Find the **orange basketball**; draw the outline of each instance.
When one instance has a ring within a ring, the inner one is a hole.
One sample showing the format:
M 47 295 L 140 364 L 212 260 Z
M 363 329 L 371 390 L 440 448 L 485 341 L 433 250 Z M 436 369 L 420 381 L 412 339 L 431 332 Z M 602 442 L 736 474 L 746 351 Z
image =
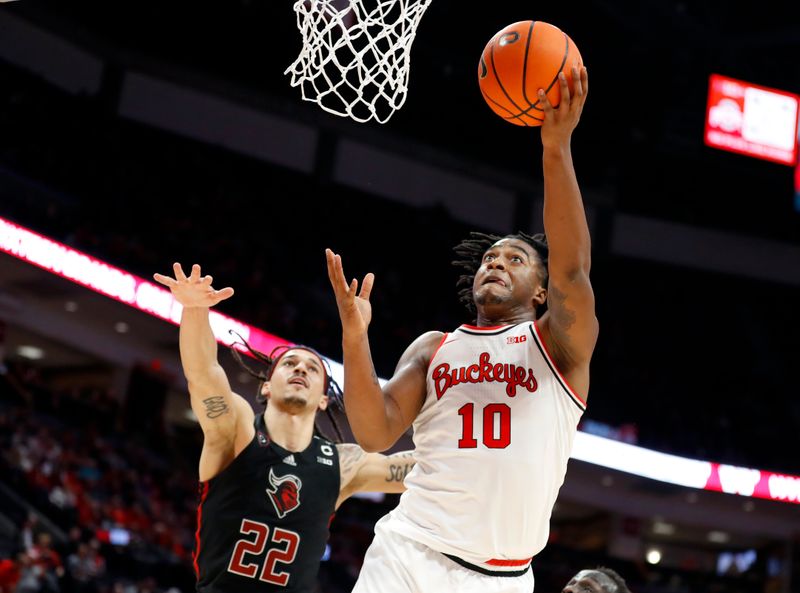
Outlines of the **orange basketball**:
M 537 94 L 539 88 L 544 89 L 551 104 L 557 107 L 560 101 L 559 72 L 565 73 L 571 91 L 573 90 L 572 77 L 572 66 L 582 67 L 583 63 L 578 49 L 570 37 L 553 25 L 539 21 L 522 21 L 510 25 L 495 34 L 485 47 L 479 63 L 478 74 L 480 88 L 484 98 L 491 109 L 508 122 L 522 126 L 540 126 L 545 116 Z

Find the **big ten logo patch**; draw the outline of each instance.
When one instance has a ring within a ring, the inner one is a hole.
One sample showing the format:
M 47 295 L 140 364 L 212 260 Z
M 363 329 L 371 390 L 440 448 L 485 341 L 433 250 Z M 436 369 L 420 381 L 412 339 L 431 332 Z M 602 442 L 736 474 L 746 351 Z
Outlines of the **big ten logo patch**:
M 329 445 L 323 443 L 320 447 L 320 451 L 327 457 L 317 456 L 317 462 L 329 466 L 333 466 L 333 459 L 329 458 L 332 457 L 334 453 L 333 448 Z
M 527 341 L 527 335 L 522 334 L 524 335 L 516 336 L 510 336 L 506 338 L 507 340 L 507 344 L 516 344 L 523 343 Z

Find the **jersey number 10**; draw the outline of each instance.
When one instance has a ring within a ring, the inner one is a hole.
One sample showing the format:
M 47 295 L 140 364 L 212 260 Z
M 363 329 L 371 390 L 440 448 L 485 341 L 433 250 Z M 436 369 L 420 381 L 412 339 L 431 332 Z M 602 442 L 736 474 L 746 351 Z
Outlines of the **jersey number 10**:
M 265 549 L 270 529 L 268 525 L 255 521 L 243 519 L 239 533 L 249 536 L 255 533 L 255 539 L 246 537 L 237 541 L 228 566 L 228 571 L 243 577 L 254 578 L 258 572 L 259 567 L 256 563 L 245 561 L 245 555 L 260 556 Z M 296 555 L 300 537 L 296 532 L 279 528 L 275 528 L 272 532 L 271 542 L 275 544 L 285 544 L 282 549 L 277 547 L 269 550 L 264 561 L 259 580 L 281 586 L 286 586 L 290 575 L 288 572 L 276 571 L 276 563 L 289 564 L 293 562 Z
M 482 437 L 483 443 L 487 448 L 499 449 L 508 447 L 511 441 L 510 407 L 505 404 L 494 403 L 486 405 L 483 409 L 483 424 Z M 477 441 L 474 437 L 473 421 L 474 409 L 474 403 L 464 404 L 457 412 L 462 418 L 462 435 L 458 442 L 459 448 L 477 448 Z M 499 417 L 499 436 L 495 428 L 495 417 Z

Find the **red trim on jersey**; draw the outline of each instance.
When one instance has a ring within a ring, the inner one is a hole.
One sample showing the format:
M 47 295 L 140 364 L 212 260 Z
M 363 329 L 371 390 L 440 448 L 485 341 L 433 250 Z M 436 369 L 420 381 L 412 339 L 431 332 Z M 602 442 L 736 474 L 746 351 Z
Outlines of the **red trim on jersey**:
M 533 557 L 519 560 L 514 560 L 510 559 L 506 560 L 500 559 L 491 559 L 485 562 L 485 564 L 493 566 L 508 567 L 512 567 L 523 566 L 528 564 L 532 561 Z
M 482 330 L 493 330 L 500 329 L 506 327 L 508 327 L 513 324 L 509 324 L 493 326 L 479 327 L 466 324 L 462 324 L 461 328 L 462 327 L 468 328 L 468 329 L 481 331 Z
M 584 407 L 588 407 L 585 398 L 579 396 L 566 379 L 555 363 L 552 356 L 549 351 L 545 342 L 540 334 L 538 326 L 536 322 L 533 322 L 533 327 L 539 342 L 541 345 L 551 365 L 563 383 L 574 397 L 579 400 Z
M 201 494 L 201 499 L 198 505 L 197 512 L 197 528 L 195 536 L 196 538 L 195 550 L 193 554 L 193 564 L 196 576 L 199 580 L 199 568 L 197 560 L 200 552 L 200 533 L 202 522 L 202 506 L 206 499 L 209 489 L 209 482 L 207 481 L 203 483 L 203 490 Z
M 434 359 L 436 355 L 443 345 L 449 334 L 448 333 L 444 333 L 444 335 L 441 341 L 434 352 L 430 360 L 429 361 L 428 367 L 430 367 L 430 365 Z

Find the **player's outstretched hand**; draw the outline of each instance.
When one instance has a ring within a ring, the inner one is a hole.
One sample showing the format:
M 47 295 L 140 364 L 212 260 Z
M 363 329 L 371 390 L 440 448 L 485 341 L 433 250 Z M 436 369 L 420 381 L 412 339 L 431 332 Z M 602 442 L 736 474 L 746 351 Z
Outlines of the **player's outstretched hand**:
M 369 299 L 374 280 L 374 274 L 368 273 L 364 278 L 360 292 L 358 292 L 358 282 L 355 278 L 348 284 L 343 271 L 341 256 L 326 248 L 326 256 L 329 279 L 334 290 L 343 330 L 344 339 L 360 337 L 366 334 L 371 318 L 371 306 Z
M 216 291 L 212 286 L 213 279 L 211 275 L 201 276 L 201 269 L 199 265 L 193 265 L 190 276 L 186 276 L 179 262 L 173 263 L 174 278 L 156 273 L 153 277 L 155 281 L 169 288 L 175 299 L 185 307 L 211 307 L 232 296 L 234 292 L 233 288 L 227 287 Z

